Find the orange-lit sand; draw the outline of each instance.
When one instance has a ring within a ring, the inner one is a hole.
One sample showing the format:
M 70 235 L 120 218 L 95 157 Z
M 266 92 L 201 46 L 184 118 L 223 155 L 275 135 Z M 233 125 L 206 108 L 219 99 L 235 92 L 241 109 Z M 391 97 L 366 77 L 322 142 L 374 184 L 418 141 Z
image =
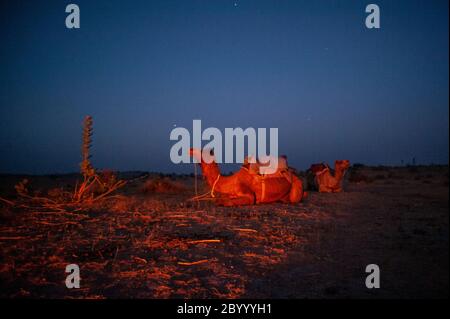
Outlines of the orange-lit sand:
M 374 297 L 434 297 L 448 294 L 448 167 L 428 167 L 411 169 L 363 168 L 353 174 L 353 180 L 360 176 L 361 183 L 346 182 L 346 192 L 337 194 L 321 194 L 313 192 L 299 205 L 275 204 L 234 208 L 216 207 L 210 202 L 193 203 L 185 201 L 193 195 L 193 178 L 176 178 L 176 188 L 165 193 L 155 193 L 159 186 L 142 191 L 144 180 L 129 184 L 119 192 L 120 196 L 103 203 L 73 211 L 58 212 L 12 208 L 7 203 L 0 203 L 0 297 L 65 298 L 227 298 Z M 35 188 L 43 192 L 52 187 L 73 185 L 75 176 L 54 176 L 50 177 L 28 177 Z M 378 291 L 365 289 L 365 265 L 376 262 L 381 268 L 383 289 Z M 81 271 L 81 288 L 69 290 L 65 286 L 65 265 L 77 262 Z M 0 176 L 0 196 L 14 200 L 10 191 L 21 177 Z

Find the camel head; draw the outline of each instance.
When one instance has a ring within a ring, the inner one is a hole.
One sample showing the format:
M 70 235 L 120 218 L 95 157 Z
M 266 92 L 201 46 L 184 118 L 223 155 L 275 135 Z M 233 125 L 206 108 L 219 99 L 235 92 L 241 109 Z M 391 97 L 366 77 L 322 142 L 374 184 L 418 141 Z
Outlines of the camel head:
M 348 160 L 336 160 L 335 163 L 335 168 L 338 169 L 346 170 L 347 169 L 350 167 L 350 161 Z
M 201 169 L 205 171 L 204 172 L 208 171 L 212 169 L 214 172 L 218 169 L 218 165 L 215 161 L 214 153 L 212 149 L 204 149 L 202 150 L 194 148 L 190 148 L 189 152 L 190 156 L 191 156 L 196 159 L 198 164 L 203 168 Z
M 214 155 L 214 151 L 211 149 L 204 149 L 202 150 L 194 148 L 190 148 L 189 153 L 189 155 L 197 159 L 198 163 L 205 163 L 209 164 L 215 161 Z
M 201 151 L 198 149 L 190 148 L 189 151 L 189 155 L 195 158 L 200 162 L 201 160 Z

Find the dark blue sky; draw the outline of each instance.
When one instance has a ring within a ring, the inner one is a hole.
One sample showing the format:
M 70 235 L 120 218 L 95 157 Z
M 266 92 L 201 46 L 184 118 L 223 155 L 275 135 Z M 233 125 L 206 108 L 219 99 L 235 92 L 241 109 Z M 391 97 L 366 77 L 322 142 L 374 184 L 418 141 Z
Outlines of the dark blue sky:
M 448 1 L 300 1 L 224 0 L 206 1 L 89 1 L 73 0 L 81 9 L 81 30 L 70 30 L 65 28 L 65 1 L 2 1 L 0 12 L 0 172 L 48 173 L 77 171 L 80 160 L 81 123 L 85 114 L 94 116 L 93 162 L 96 167 L 126 170 L 179 171 L 192 172 L 192 165 L 173 165 L 169 158 L 169 134 L 174 125 L 191 128 L 193 119 L 201 119 L 204 127 L 279 127 L 280 153 L 288 154 L 289 164 L 303 170 L 312 163 L 343 158 L 368 164 L 399 164 L 415 157 L 418 163 L 448 163 L 449 127 Z M 377 3 L 381 10 L 381 30 L 365 28 L 365 5 Z

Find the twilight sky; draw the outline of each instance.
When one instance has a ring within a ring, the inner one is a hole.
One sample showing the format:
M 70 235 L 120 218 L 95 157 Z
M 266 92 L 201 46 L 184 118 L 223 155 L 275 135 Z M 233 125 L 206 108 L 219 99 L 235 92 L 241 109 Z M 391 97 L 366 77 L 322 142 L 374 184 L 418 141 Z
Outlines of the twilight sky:
M 449 163 L 449 86 L 448 1 L 378 1 L 328 0 L 306 1 L 220 0 L 184 1 L 126 1 L 102 0 L 43 1 L 1 1 L 0 9 L 0 173 L 60 173 L 77 171 L 80 160 L 81 123 L 86 113 L 94 117 L 93 165 L 99 168 L 172 172 L 193 172 L 192 164 L 176 165 L 170 162 L 169 151 L 174 142 L 169 141 L 170 130 L 176 125 L 192 129 L 192 119 L 201 119 L 204 128 L 213 126 L 222 130 L 226 127 L 279 127 L 280 153 L 287 154 L 290 166 L 305 170 L 311 163 L 346 158 L 355 163 L 398 165 L 416 158 L 417 163 Z M 365 25 L 365 6 L 370 3 L 377 3 L 381 10 L 381 30 L 367 29 Z M 65 6 L 70 3 L 78 4 L 81 11 L 81 30 L 65 28 Z

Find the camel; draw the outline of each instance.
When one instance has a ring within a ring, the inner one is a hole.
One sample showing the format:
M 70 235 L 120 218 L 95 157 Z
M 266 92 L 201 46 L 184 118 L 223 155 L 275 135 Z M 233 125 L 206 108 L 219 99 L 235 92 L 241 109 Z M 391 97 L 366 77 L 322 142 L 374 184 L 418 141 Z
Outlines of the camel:
M 315 175 L 315 182 L 318 188 L 319 192 L 328 193 L 334 193 L 343 191 L 342 183 L 346 170 L 349 168 L 350 164 L 349 160 L 335 160 L 335 172 L 333 177 L 330 167 L 327 165 L 322 163 L 320 164 L 315 164 L 311 165 L 310 169 Z
M 221 175 L 218 165 L 214 160 L 206 162 L 201 155 L 201 151 L 197 149 L 191 149 L 189 154 L 198 160 L 204 177 L 211 188 L 210 195 L 214 197 L 217 205 L 226 206 L 233 206 L 250 205 L 275 202 L 296 203 L 300 202 L 304 195 L 302 181 L 288 169 L 285 157 L 280 157 L 279 163 L 286 163 L 286 167 L 278 167 L 278 171 L 274 174 L 262 175 L 258 174 L 255 166 L 259 163 L 253 163 L 245 162 L 239 171 L 229 176 L 225 176 Z M 221 195 L 216 198 L 216 194 Z

